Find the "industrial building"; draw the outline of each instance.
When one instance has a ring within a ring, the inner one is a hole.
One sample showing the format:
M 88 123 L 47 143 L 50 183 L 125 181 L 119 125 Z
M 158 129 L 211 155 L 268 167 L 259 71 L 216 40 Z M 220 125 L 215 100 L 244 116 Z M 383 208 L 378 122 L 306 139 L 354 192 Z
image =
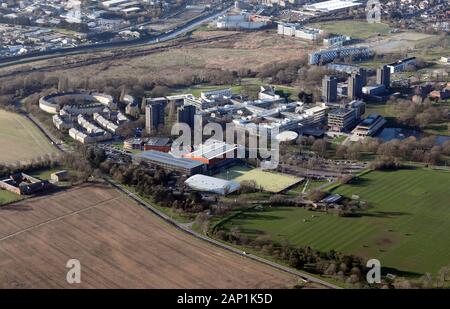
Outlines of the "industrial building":
M 185 184 L 192 189 L 199 191 L 209 192 L 222 195 L 226 195 L 240 189 L 240 184 L 234 181 L 230 181 L 214 177 L 197 174 L 190 177 L 185 181 Z
M 215 26 L 219 29 L 234 29 L 251 30 L 260 29 L 267 26 L 271 23 L 270 19 L 258 16 L 252 15 L 248 13 L 243 12 L 243 13 L 231 15 L 223 15 L 218 18 Z
M 178 172 L 182 174 L 189 175 L 200 174 L 206 172 L 206 165 L 201 162 L 194 160 L 183 158 L 176 157 L 169 153 L 162 152 L 151 150 L 139 153 L 133 156 L 133 162 L 138 164 L 141 162 L 147 163 L 147 164 L 161 168 L 167 171 L 173 171 Z
M 351 8 L 361 6 L 362 4 L 361 2 L 357 2 L 352 0 L 329 0 L 331 1 L 326 1 L 305 5 L 303 7 L 304 10 L 309 11 L 315 12 L 318 15 L 322 15 L 332 13 L 336 13 L 342 11 L 346 11 Z

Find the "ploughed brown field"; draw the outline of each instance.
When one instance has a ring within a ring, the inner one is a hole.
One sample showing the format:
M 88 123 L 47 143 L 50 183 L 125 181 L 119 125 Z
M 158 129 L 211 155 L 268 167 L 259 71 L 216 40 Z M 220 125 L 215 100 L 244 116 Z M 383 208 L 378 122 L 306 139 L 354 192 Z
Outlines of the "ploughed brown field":
M 0 288 L 280 288 L 289 287 L 297 283 L 297 278 L 211 245 L 187 235 L 164 222 L 145 209 L 135 204 L 119 192 L 103 185 L 84 185 L 60 192 L 0 207 Z M 81 264 L 81 283 L 69 285 L 66 280 L 67 271 L 66 264 L 69 259 L 78 259 Z

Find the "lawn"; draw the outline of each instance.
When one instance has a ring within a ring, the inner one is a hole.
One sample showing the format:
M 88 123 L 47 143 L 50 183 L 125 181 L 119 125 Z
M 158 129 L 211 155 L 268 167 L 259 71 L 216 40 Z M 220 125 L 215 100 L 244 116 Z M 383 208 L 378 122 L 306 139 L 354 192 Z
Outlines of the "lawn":
M 2 189 L 0 189 L 0 206 L 5 204 L 14 202 L 23 199 L 23 197 L 9 191 Z
M 235 225 L 241 228 L 241 232 L 253 236 L 266 234 L 279 241 L 286 239 L 293 245 L 302 246 L 307 245 L 320 250 L 334 249 L 342 252 L 356 254 L 364 258 L 378 258 L 386 271 L 399 270 L 411 275 L 422 274 L 426 272 L 436 273 L 441 267 L 450 264 L 450 234 L 448 230 L 450 223 L 450 172 L 411 168 L 392 172 L 371 172 L 363 175 L 358 183 L 340 186 L 332 191 L 347 196 L 358 195 L 361 199 L 369 202 L 370 208 L 356 217 L 339 217 L 335 214 L 329 214 L 314 212 L 299 208 L 281 207 L 247 211 L 225 224 L 225 229 Z
M 56 149 L 52 146 L 46 138 L 33 123 L 23 116 L 15 113 L 0 110 L 0 142 L 2 146 L 2 150 L 0 153 L 0 163 L 13 164 L 17 162 L 27 162 L 45 155 L 53 155 L 57 153 Z
M 341 21 L 327 22 L 317 24 L 312 24 L 313 27 L 318 27 L 318 28 L 327 32 L 342 35 L 347 35 L 353 38 L 360 39 L 366 39 L 380 34 L 384 35 L 389 33 L 390 28 L 389 25 L 382 23 L 373 23 L 371 24 L 366 21 L 346 20 Z
M 276 193 L 284 190 L 302 181 L 302 178 L 297 177 L 289 175 L 283 174 L 277 172 L 265 171 L 259 168 L 250 168 L 242 166 L 235 166 L 215 176 L 224 179 L 237 181 L 238 182 L 254 180 L 258 186 L 261 186 L 264 190 L 269 192 Z

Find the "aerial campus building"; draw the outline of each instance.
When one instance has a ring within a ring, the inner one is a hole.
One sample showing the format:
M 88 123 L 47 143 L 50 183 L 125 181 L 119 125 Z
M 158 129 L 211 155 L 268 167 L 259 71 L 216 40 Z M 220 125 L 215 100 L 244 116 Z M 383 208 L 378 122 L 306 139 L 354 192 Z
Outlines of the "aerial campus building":
M 329 1 L 324 1 L 311 4 L 304 5 L 302 9 L 307 12 L 312 12 L 316 15 L 323 15 L 332 13 L 336 13 L 341 11 L 345 11 L 351 8 L 357 7 L 362 5 L 362 2 L 357 2 L 353 0 L 331 0 Z
M 372 54 L 371 50 L 367 47 L 362 46 L 360 47 L 344 47 L 329 49 L 325 49 L 315 52 L 311 53 L 309 59 L 309 64 L 312 65 L 325 64 L 333 61 L 334 59 L 346 57 L 359 58 L 369 58 Z
M 302 39 L 314 41 L 318 39 L 323 32 L 322 30 L 314 28 L 306 27 L 300 24 L 296 23 L 280 23 L 277 28 L 278 34 L 288 36 L 300 38 Z
M 216 24 L 217 29 L 235 29 L 250 30 L 259 29 L 268 26 L 271 22 L 269 18 L 253 15 L 244 12 L 239 14 L 226 14 L 218 17 Z
M 199 174 L 189 177 L 185 182 L 185 184 L 192 189 L 199 191 L 209 192 L 222 195 L 226 195 L 240 189 L 240 184 L 234 181 L 230 181 L 214 177 Z
M 227 144 L 226 142 L 214 140 L 209 140 L 204 144 L 197 146 L 197 149 L 192 152 L 188 153 L 182 155 L 182 157 L 201 162 L 207 165 L 209 169 L 221 167 L 230 163 L 237 158 L 238 145 L 234 144 Z
M 335 76 L 331 76 L 325 75 L 322 81 L 322 97 L 323 101 L 327 103 L 336 102 L 337 100 L 337 79 Z
M 385 65 L 377 69 L 376 81 L 378 85 L 384 85 L 385 89 L 389 89 L 390 85 L 390 79 L 391 69 L 387 66 L 389 65 Z
M 362 116 L 365 112 L 365 102 L 361 101 L 354 100 L 343 107 L 339 108 L 333 110 L 328 113 L 328 126 L 331 131 L 344 132 L 348 131 L 354 127 L 358 123 Z
M 39 105 L 41 109 L 49 113 L 53 114 L 52 119 L 55 126 L 58 130 L 67 131 L 72 138 L 82 143 L 91 143 L 108 140 L 112 138 L 122 124 L 128 121 L 128 118 L 119 111 L 112 111 L 117 109 L 117 105 L 112 96 L 106 94 L 85 92 L 70 92 L 66 93 L 59 93 L 53 94 L 43 97 L 39 100 Z
M 360 137 L 374 136 L 386 123 L 386 120 L 381 115 L 377 114 L 372 114 L 362 121 L 353 129 L 352 133 Z
M 151 150 L 145 151 L 133 156 L 133 162 L 137 164 L 142 162 L 147 164 L 151 166 L 159 167 L 165 170 L 170 171 L 175 171 L 185 175 L 191 175 L 204 173 L 206 170 L 206 165 L 202 162 L 185 158 L 180 157 L 176 157 L 169 153 L 162 152 L 158 151 Z
M 391 75 L 392 74 L 405 71 L 409 65 L 414 65 L 416 62 L 416 57 L 411 57 L 403 59 L 402 59 L 392 63 L 388 64 L 387 65 L 387 66 L 390 70 Z

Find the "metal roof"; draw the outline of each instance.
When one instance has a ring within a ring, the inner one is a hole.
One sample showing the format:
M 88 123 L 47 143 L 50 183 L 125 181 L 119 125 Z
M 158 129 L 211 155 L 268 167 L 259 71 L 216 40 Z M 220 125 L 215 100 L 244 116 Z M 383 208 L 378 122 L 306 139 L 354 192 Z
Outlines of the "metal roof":
M 201 162 L 185 158 L 181 158 L 175 157 L 171 154 L 157 151 L 150 150 L 148 151 L 144 151 L 134 156 L 138 158 L 151 160 L 170 165 L 183 168 L 194 168 L 204 165 Z

